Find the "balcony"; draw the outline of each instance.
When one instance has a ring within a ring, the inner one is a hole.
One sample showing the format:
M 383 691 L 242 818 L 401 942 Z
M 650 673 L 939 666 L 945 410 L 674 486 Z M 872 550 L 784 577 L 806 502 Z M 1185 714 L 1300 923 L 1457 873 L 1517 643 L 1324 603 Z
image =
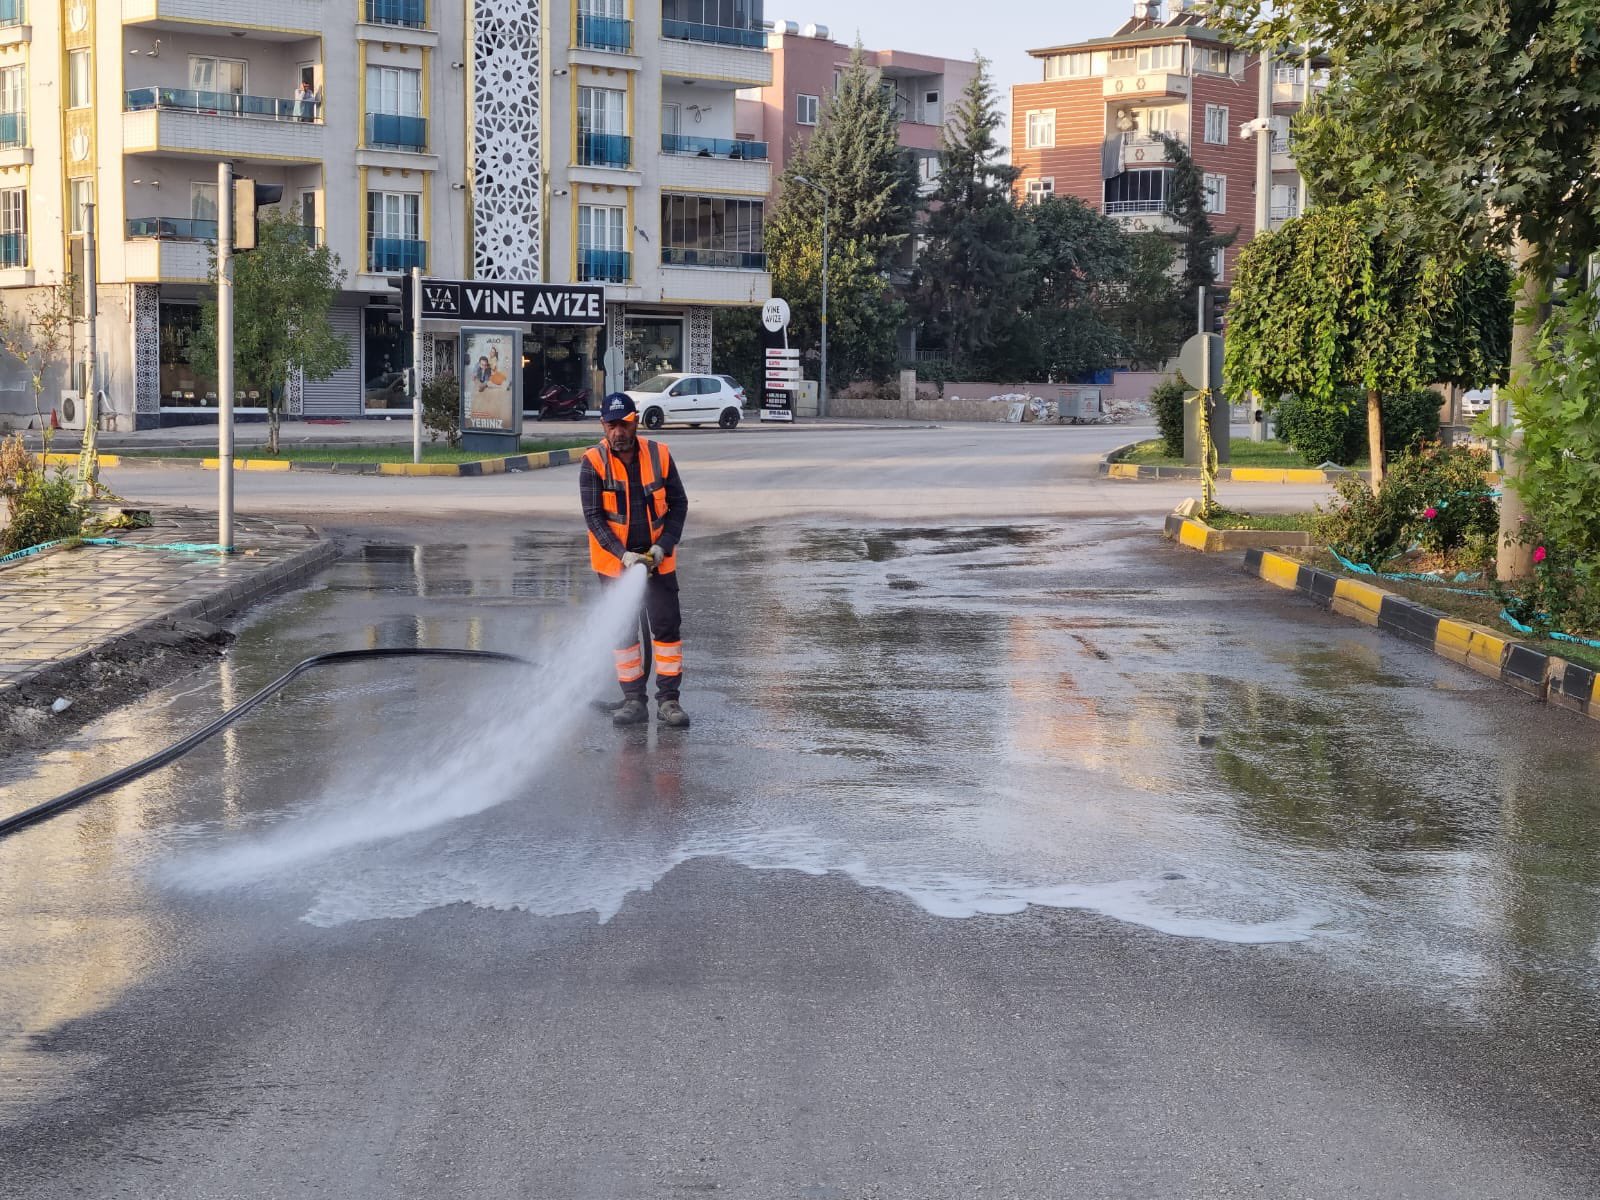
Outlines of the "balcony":
M 220 3 L 216 0 L 121 0 L 123 23 L 179 33 L 207 33 L 219 37 L 223 29 L 252 41 L 283 42 L 318 36 L 323 20 L 324 0 L 273 0 L 269 10 L 245 11 L 242 5 Z
M 580 246 L 578 250 L 578 282 L 601 282 L 626 283 L 632 278 L 632 254 L 622 251 L 593 249 Z
M 126 220 L 126 238 L 131 239 L 147 239 L 215 242 L 219 225 L 216 220 L 160 217 L 141 217 Z
M 179 226 L 190 223 L 174 218 L 130 219 L 128 239 L 124 248 L 124 269 L 127 282 L 173 282 L 204 283 L 210 280 L 212 269 L 212 252 L 209 243 L 214 237 L 215 222 L 198 222 L 212 227 L 211 238 L 171 236 L 132 232 L 144 221 L 156 226 Z
M 1288 173 L 1298 171 L 1292 149 L 1292 140 L 1287 137 L 1275 137 L 1271 141 L 1271 170 L 1275 173 Z
M 427 122 L 425 118 L 392 114 L 368 113 L 365 120 L 365 144 L 370 147 L 426 152 L 427 146 Z
M 1180 233 L 1177 220 L 1166 209 L 1165 200 L 1137 200 L 1128 201 L 1104 202 L 1101 210 L 1126 231 L 1132 233 L 1157 231 L 1167 233 Z
M 10 28 L 20 26 L 26 23 L 26 8 L 23 0 L 0 0 L 0 28 Z M 0 263 L 0 266 L 11 265 L 17 265 Z
M 419 240 L 373 237 L 368 239 L 367 271 L 379 274 L 405 272 L 415 268 L 426 268 L 427 243 Z
M 1191 90 L 1191 79 L 1184 74 L 1167 71 L 1153 71 L 1144 73 L 1109 75 L 1103 80 L 1103 95 L 1106 100 L 1124 101 L 1153 97 L 1188 97 Z
M 666 39 L 748 49 L 765 50 L 767 46 L 767 35 L 764 29 L 703 24 L 662 18 L 662 37 Z
M 750 194 L 766 194 L 771 188 L 771 168 L 768 159 L 768 145 L 763 142 L 700 138 L 669 134 L 662 137 L 662 155 L 657 164 L 657 174 L 660 185 L 667 189 L 700 192 L 732 192 Z
M 663 247 L 661 251 L 661 261 L 663 265 L 685 267 L 708 267 L 722 269 L 757 271 L 766 271 L 766 257 L 764 253 L 733 250 Z
M 631 52 L 633 44 L 631 20 L 579 12 L 577 19 L 577 44 L 578 48 L 625 53 Z
M 0 234 L 0 269 L 13 270 L 28 268 L 28 244 L 26 235 L 19 233 Z
M 364 0 L 364 12 L 366 23 L 418 29 L 427 28 L 426 0 Z
M 667 154 L 763 161 L 768 160 L 768 146 L 766 142 L 703 138 L 669 134 L 663 134 L 662 139 L 662 151 Z
M 289 98 L 251 96 L 147 86 L 125 91 L 122 138 L 124 153 L 154 153 L 211 158 L 224 157 L 247 161 L 318 162 L 324 158 L 324 133 L 318 102 Z
M 18 112 L 0 112 L 0 150 L 19 148 L 27 144 L 27 131 L 26 114 Z
M 625 169 L 631 166 L 632 138 L 626 135 L 580 131 L 578 135 L 578 165 Z
M 1125 167 L 1145 166 L 1166 163 L 1168 159 L 1167 148 L 1158 136 L 1128 132 L 1123 139 L 1122 162 Z M 1178 134 L 1177 139 L 1180 143 L 1187 144 L 1187 139 Z
M 156 109 L 207 115 L 274 121 L 312 122 L 319 120 L 319 101 L 158 87 L 147 87 L 126 90 L 124 112 L 137 112 Z

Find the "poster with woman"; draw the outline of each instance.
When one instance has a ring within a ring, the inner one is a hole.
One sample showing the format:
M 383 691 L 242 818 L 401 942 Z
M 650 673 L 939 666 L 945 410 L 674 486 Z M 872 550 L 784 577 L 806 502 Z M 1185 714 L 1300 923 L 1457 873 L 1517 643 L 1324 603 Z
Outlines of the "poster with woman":
M 520 396 L 521 331 L 500 329 L 463 329 L 461 333 L 463 364 L 460 376 L 462 388 L 461 426 L 463 433 L 519 434 Z

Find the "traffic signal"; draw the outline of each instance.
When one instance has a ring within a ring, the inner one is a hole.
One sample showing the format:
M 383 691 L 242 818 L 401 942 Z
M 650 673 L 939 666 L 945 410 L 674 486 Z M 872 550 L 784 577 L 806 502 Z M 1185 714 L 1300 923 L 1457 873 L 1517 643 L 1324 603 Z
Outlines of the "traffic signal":
M 284 189 L 281 185 L 261 185 L 252 179 L 236 177 L 233 182 L 234 190 L 232 249 L 236 252 L 254 250 L 258 244 L 258 208 L 265 206 L 276 205 L 282 200 Z
M 399 290 L 400 294 L 400 322 L 402 330 L 410 334 L 414 328 L 414 311 L 411 275 L 407 275 L 386 277 L 388 288 Z

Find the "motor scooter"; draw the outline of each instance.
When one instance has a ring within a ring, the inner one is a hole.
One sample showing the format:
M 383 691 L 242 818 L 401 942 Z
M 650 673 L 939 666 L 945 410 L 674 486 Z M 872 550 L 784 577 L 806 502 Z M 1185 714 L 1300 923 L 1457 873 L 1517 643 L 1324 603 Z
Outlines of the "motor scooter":
M 590 394 L 588 389 L 570 389 L 552 382 L 540 395 L 541 407 L 539 415 L 541 420 L 562 419 L 582 419 L 586 414 Z

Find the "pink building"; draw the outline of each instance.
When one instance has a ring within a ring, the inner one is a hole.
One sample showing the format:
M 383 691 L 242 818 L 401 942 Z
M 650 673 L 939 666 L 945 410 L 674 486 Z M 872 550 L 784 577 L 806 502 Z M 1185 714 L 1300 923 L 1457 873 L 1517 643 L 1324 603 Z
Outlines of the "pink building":
M 795 147 L 809 139 L 827 96 L 832 95 L 851 60 L 852 48 L 831 39 L 828 27 L 816 25 L 801 27 L 793 21 L 774 21 L 768 48 L 773 62 L 773 82 L 769 87 L 740 91 L 737 103 L 737 136 L 768 143 L 775 194 L 781 174 Z M 883 88 L 893 90 L 893 102 L 900 119 L 900 144 L 916 154 L 925 185 L 936 179 L 939 137 L 946 118 L 977 71 L 976 63 L 891 50 L 863 52 L 867 65 L 877 71 Z

